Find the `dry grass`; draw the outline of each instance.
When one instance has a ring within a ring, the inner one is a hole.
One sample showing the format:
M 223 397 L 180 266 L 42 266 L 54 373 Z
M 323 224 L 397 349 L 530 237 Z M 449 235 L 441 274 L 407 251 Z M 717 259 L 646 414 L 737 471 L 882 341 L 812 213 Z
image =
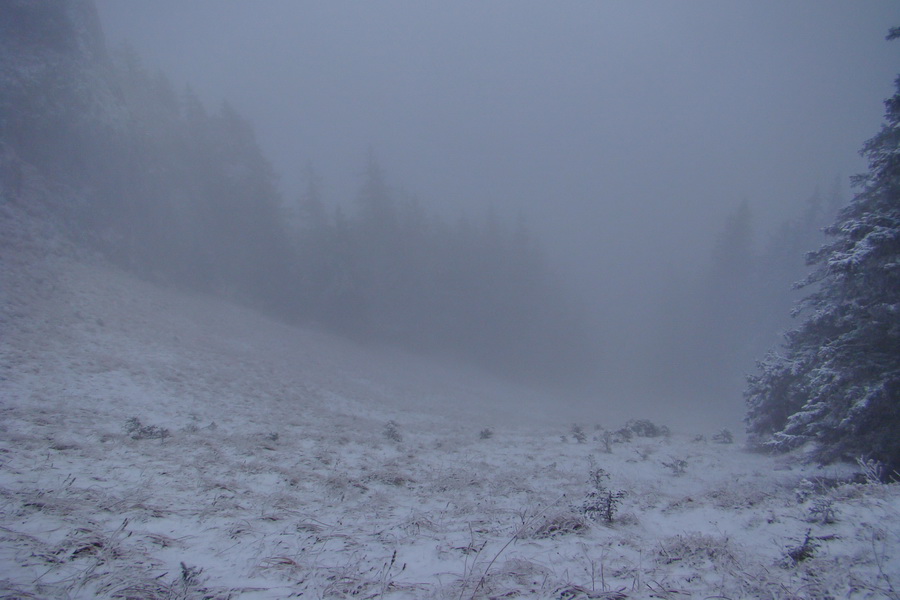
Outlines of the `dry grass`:
M 460 421 L 434 411 L 399 411 L 438 393 L 431 375 L 412 382 L 416 370 L 307 331 L 284 327 L 239 308 L 166 292 L 95 265 L 39 255 L 15 267 L 0 263 L 0 289 L 16 291 L 0 302 L 3 342 L 0 359 L 0 597 L 72 600 L 92 598 L 193 599 L 380 598 L 399 600 L 510 598 L 820 598 L 897 598 L 900 565 L 900 491 L 896 485 L 846 483 L 847 475 L 743 453 L 738 445 L 696 444 L 690 435 L 639 437 L 605 446 L 603 439 L 561 443 L 569 425 L 515 426 L 492 420 L 490 439 L 479 439 L 478 391 L 447 384 L 446 407 L 467 407 Z M 626 491 L 613 524 L 590 522 L 582 512 L 590 487 L 591 454 L 609 475 L 609 489 Z M 814 554 L 790 566 L 781 561 L 809 529 L 817 544 Z M 677 477 L 661 462 L 683 456 L 689 466 Z M 396 420 L 401 441 L 384 437 L 384 426 Z M 833 518 L 811 518 L 811 508 L 828 506 Z M 126 432 L 128 418 L 137 418 L 141 427 Z M 817 478 L 836 485 L 808 485 Z

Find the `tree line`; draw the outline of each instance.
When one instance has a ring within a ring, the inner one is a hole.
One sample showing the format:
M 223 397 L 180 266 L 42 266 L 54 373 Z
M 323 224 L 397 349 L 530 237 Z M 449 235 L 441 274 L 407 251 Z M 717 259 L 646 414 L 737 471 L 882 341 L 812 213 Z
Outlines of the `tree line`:
M 373 151 L 369 153 L 357 198 L 335 206 L 322 200 L 317 179 L 311 172 L 306 192 L 296 201 L 285 201 L 278 188 L 277 176 L 257 143 L 252 125 L 227 103 L 210 111 L 190 89 L 178 93 L 165 75 L 147 69 L 132 48 L 107 52 L 90 3 L 7 4 L 1 14 L 18 27 L 0 43 L 4 66 L 0 67 L 0 141 L 23 163 L 34 167 L 64 190 L 55 209 L 69 221 L 71 233 L 101 250 L 112 260 L 142 276 L 179 287 L 223 296 L 265 311 L 288 322 L 314 324 L 361 340 L 385 342 L 475 364 L 504 375 L 546 382 L 588 377 L 593 366 L 592 342 L 583 315 L 543 257 L 539 242 L 522 217 L 511 221 L 491 212 L 477 216 L 464 215 L 451 224 L 390 184 Z
M 538 241 L 522 217 L 511 221 L 493 213 L 449 223 L 391 185 L 373 153 L 368 156 L 357 199 L 336 206 L 323 201 L 314 173 L 300 201 L 287 204 L 279 193 L 276 174 L 258 146 L 251 125 L 228 104 L 212 112 L 189 91 L 178 93 L 164 75 L 148 71 L 133 51 L 107 52 L 92 3 L 71 0 L 64 2 L 0 2 L 0 193 L 5 204 L 30 198 L 23 173 L 39 173 L 45 187 L 55 191 L 42 209 L 67 222 L 69 233 L 142 277 L 237 300 L 288 321 L 314 323 L 362 340 L 376 340 L 467 361 L 510 376 L 547 382 L 590 377 L 596 364 L 596 336 L 586 325 L 585 311 L 574 302 L 543 256 Z M 705 284 L 675 282 L 663 297 L 651 343 L 662 349 L 647 370 L 678 386 L 709 378 L 709 371 L 740 371 L 766 341 L 758 334 L 789 323 L 785 318 L 796 294 L 789 282 L 799 279 L 805 296 L 795 310 L 801 319 L 751 375 L 745 393 L 750 444 L 780 452 L 813 443 L 814 456 L 824 461 L 855 456 L 879 461 L 891 470 L 900 470 L 900 317 L 900 79 L 896 94 L 886 101 L 886 124 L 862 149 L 870 169 L 854 180 L 859 192 L 834 218 L 838 194 L 814 196 L 803 213 L 772 237 L 764 253 L 753 252 L 750 206 L 741 204 L 723 229 Z M 802 262 L 802 253 L 817 246 L 817 230 L 826 223 L 831 240 Z

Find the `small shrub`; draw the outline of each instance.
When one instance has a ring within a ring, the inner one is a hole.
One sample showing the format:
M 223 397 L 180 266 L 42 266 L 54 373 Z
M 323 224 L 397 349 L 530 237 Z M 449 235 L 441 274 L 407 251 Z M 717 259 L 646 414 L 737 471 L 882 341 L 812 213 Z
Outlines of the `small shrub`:
M 736 562 L 731 550 L 731 545 L 728 538 L 723 536 L 719 537 L 695 533 L 687 533 L 663 539 L 659 542 L 657 553 L 657 560 L 666 565 L 680 562 L 695 567 L 704 567 L 710 564 L 726 564 Z
M 367 483 L 373 482 L 396 487 L 402 487 L 414 481 L 413 479 L 401 473 L 395 469 L 380 469 L 370 474 L 363 480 Z
M 803 503 L 810 497 L 815 494 L 820 493 L 820 489 L 814 481 L 804 478 L 799 483 L 797 487 L 794 491 L 795 496 L 798 503 Z
M 809 516 L 807 520 L 811 522 L 817 522 L 823 524 L 836 524 L 837 510 L 834 505 L 835 503 L 834 498 L 830 496 L 820 496 L 814 500 L 809 508 Z
M 605 489 L 598 491 L 593 491 L 589 493 L 582 507 L 583 514 L 589 519 L 596 521 L 602 519 L 605 523 L 609 524 L 613 523 L 616 513 L 621 502 L 625 496 L 625 492 L 621 490 L 615 491 Z
M 717 433 L 713 435 L 712 439 L 715 443 L 726 444 L 732 444 L 734 440 L 733 439 L 733 434 L 726 428 Z
M 133 439 L 137 440 L 144 439 L 157 439 L 164 440 L 171 435 L 168 429 L 153 425 L 143 425 L 137 417 L 132 417 L 126 420 L 125 429 L 126 433 Z
M 874 459 L 867 459 L 859 457 L 855 460 L 860 468 L 861 475 L 867 484 L 879 484 L 888 481 L 887 470 L 882 462 Z
M 582 533 L 587 530 L 588 525 L 582 516 L 574 513 L 566 512 L 561 512 L 556 514 L 549 516 L 531 533 L 531 537 L 539 539 L 547 539 L 565 535 Z
M 622 443 L 629 442 L 633 439 L 634 435 L 630 429 L 626 428 L 622 428 L 613 433 L 613 441 L 617 443 Z
M 612 454 L 612 444 L 614 440 L 613 432 L 606 430 L 600 436 L 600 440 L 604 453 L 608 454 Z
M 618 508 L 626 494 L 621 490 L 612 490 L 607 487 L 607 482 L 610 477 L 609 473 L 597 465 L 594 458 L 590 456 L 589 482 L 593 489 L 587 495 L 581 507 L 581 511 L 587 519 L 596 521 L 601 519 L 608 524 L 612 523 Z
M 627 421 L 624 428 L 630 431 L 635 435 L 639 437 L 646 437 L 651 438 L 663 436 L 667 437 L 671 434 L 668 426 L 659 426 L 647 419 L 638 419 Z
M 685 474 L 688 464 L 685 459 L 678 459 L 674 458 L 668 462 L 662 462 L 661 464 L 671 470 L 673 474 L 677 476 Z
M 587 441 L 587 437 L 582 427 L 577 424 L 573 424 L 571 427 L 570 432 L 572 436 L 576 441 L 577 443 L 582 444 Z
M 390 419 L 385 425 L 383 431 L 383 435 L 389 440 L 396 442 L 402 442 L 403 438 L 398 425 L 396 421 Z
M 494 431 L 490 428 L 483 428 L 479 433 L 479 439 L 483 440 L 487 440 L 493 437 Z
M 813 557 L 816 549 L 818 545 L 815 540 L 810 534 L 811 530 L 808 529 L 802 542 L 798 546 L 787 548 L 786 555 L 785 566 L 795 566 L 801 562 Z
M 175 600 L 194 598 L 214 598 L 215 596 L 208 594 L 208 590 L 203 587 L 202 568 L 190 566 L 181 561 L 180 566 L 181 570 L 180 575 L 169 587 L 169 597 Z
M 595 490 L 600 490 L 605 489 L 606 482 L 610 477 L 609 473 L 604 469 L 598 466 L 595 458 L 592 455 L 588 457 L 589 465 L 589 482 Z

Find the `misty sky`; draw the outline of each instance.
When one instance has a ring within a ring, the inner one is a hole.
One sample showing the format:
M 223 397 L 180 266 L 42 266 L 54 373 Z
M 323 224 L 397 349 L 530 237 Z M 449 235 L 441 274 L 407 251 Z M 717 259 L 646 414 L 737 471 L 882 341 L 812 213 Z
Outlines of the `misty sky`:
M 859 146 L 877 131 L 900 64 L 900 44 L 883 41 L 889 27 L 900 24 L 900 4 L 894 0 L 838 1 L 827 0 L 530 2 L 431 1 L 329 2 L 206 0 L 96 0 L 109 44 L 128 40 L 149 65 L 168 73 L 179 90 L 189 83 L 210 107 L 226 99 L 254 123 L 263 150 L 276 166 L 286 198 L 295 198 L 301 188 L 303 166 L 310 160 L 323 178 L 326 198 L 349 205 L 356 197 L 368 147 L 374 148 L 392 184 L 418 196 L 424 204 L 455 218 L 460 207 L 480 212 L 490 206 L 513 217 L 523 207 L 554 257 L 566 256 L 580 286 L 606 307 L 620 306 L 620 320 L 639 320 L 641 308 L 656 290 L 643 284 L 684 268 L 700 271 L 726 218 L 743 198 L 749 200 L 761 239 L 769 224 L 792 216 L 817 186 L 827 190 L 835 179 L 865 170 Z

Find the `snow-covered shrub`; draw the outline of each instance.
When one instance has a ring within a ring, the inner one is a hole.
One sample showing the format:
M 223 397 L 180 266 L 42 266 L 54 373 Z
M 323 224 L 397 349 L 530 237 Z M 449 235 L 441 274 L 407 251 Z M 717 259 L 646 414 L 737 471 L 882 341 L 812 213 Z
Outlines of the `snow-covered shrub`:
M 836 522 L 837 510 L 835 506 L 835 499 L 829 495 L 825 495 L 815 498 L 812 502 L 808 510 L 808 521 L 823 524 L 833 524 Z
M 329 496 L 333 498 L 337 498 L 342 501 L 355 498 L 369 491 L 369 487 L 359 480 L 351 477 L 344 473 L 338 473 L 336 472 L 331 474 L 323 480 L 324 487 Z
M 523 558 L 517 557 L 504 561 L 500 568 L 496 570 L 495 577 L 499 578 L 502 577 L 510 580 L 513 585 L 513 589 L 521 589 L 521 587 L 531 585 L 536 581 L 548 578 L 552 575 L 551 569 L 537 562 Z
M 383 469 L 378 469 L 368 475 L 364 480 L 366 483 L 373 482 L 396 487 L 402 487 L 414 481 L 412 478 L 402 473 L 398 470 L 393 468 L 385 468 Z
M 226 590 L 218 590 L 204 585 L 206 577 L 202 576 L 203 569 L 186 565 L 183 561 L 180 565 L 180 572 L 172 577 L 171 581 L 167 582 L 161 576 L 151 577 L 146 573 L 139 572 L 131 575 L 128 581 L 118 586 L 110 587 L 108 597 L 126 600 L 139 598 L 143 600 L 228 600 L 233 595 Z
M 384 427 L 383 432 L 384 437 L 390 440 L 398 443 L 402 441 L 403 437 L 400 431 L 398 423 L 393 420 L 391 420 L 386 423 Z
M 660 541 L 657 553 L 657 560 L 666 565 L 679 562 L 693 566 L 699 566 L 708 561 L 716 563 L 727 563 L 735 561 L 728 537 L 714 536 L 698 533 L 687 533 L 667 538 Z
M 627 428 L 621 428 L 613 433 L 613 442 L 618 443 L 624 443 L 629 442 L 633 439 L 634 435 L 632 431 Z
M 494 432 L 491 428 L 487 427 L 482 429 L 479 433 L 479 439 L 486 440 L 492 438 L 494 434 Z
M 732 444 L 734 440 L 733 435 L 729 429 L 725 428 L 718 433 L 712 436 L 712 441 L 716 443 L 725 444 Z
M 614 440 L 614 435 L 612 431 L 605 430 L 599 435 L 599 440 L 602 445 L 603 452 L 607 454 L 612 454 L 612 444 Z
M 664 436 L 667 437 L 671 434 L 667 426 L 660 426 L 647 419 L 633 419 L 626 422 L 625 426 L 617 432 L 622 434 L 625 430 L 639 437 L 646 437 L 651 438 Z
M 871 484 L 880 484 L 888 479 L 887 470 L 884 464 L 877 460 L 858 457 L 856 461 L 860 469 L 860 472 L 866 483 Z M 893 479 L 899 479 L 894 472 Z
M 819 492 L 819 488 L 814 481 L 804 478 L 799 483 L 794 492 L 798 503 L 806 502 L 810 497 Z
M 803 539 L 798 545 L 789 547 L 785 550 L 785 558 L 782 562 L 782 566 L 789 567 L 795 566 L 800 563 L 813 557 L 818 546 L 818 544 L 815 537 L 811 536 L 811 530 L 808 529 Z
M 168 429 L 154 425 L 145 425 L 136 417 L 131 417 L 126 421 L 125 428 L 126 433 L 133 439 L 137 440 L 144 439 L 157 439 L 164 440 L 171 435 Z
M 807 501 L 810 497 L 834 492 L 834 491 L 844 487 L 853 481 L 847 478 L 818 476 L 820 477 L 805 478 L 800 481 L 794 491 L 797 497 L 799 503 Z
M 602 518 L 605 523 L 612 524 L 619 506 L 626 495 L 626 491 L 605 489 L 601 491 L 594 491 L 590 492 L 583 505 L 582 512 L 590 519 L 595 520 Z
M 587 437 L 582 427 L 577 424 L 573 424 L 570 429 L 570 433 L 577 443 L 582 444 L 587 441 Z
M 592 488 L 588 493 L 580 509 L 581 514 L 590 520 L 596 521 L 601 519 L 608 524 L 612 523 L 618 508 L 626 494 L 623 490 L 612 490 L 607 487 L 607 482 L 610 477 L 609 473 L 597 465 L 594 458 L 590 456 L 589 482 Z
M 185 599 L 200 596 L 205 597 L 209 597 L 204 594 L 205 590 L 201 588 L 202 578 L 201 580 L 202 568 L 189 566 L 182 562 L 180 564 L 180 578 L 174 582 L 172 591 L 174 592 L 173 598 L 183 598 Z
M 683 459 L 673 458 L 668 462 L 663 461 L 661 464 L 671 470 L 673 474 L 677 476 L 686 473 L 686 471 L 688 464 L 687 460 Z
M 561 511 L 547 516 L 530 532 L 529 537 L 540 539 L 547 539 L 565 535 L 583 533 L 588 529 L 588 524 L 585 518 L 586 515 L 579 514 L 573 511 Z
M 773 494 L 771 490 L 761 489 L 752 482 L 732 482 L 725 485 L 716 486 L 705 494 L 714 506 L 724 509 L 746 509 L 764 504 Z

